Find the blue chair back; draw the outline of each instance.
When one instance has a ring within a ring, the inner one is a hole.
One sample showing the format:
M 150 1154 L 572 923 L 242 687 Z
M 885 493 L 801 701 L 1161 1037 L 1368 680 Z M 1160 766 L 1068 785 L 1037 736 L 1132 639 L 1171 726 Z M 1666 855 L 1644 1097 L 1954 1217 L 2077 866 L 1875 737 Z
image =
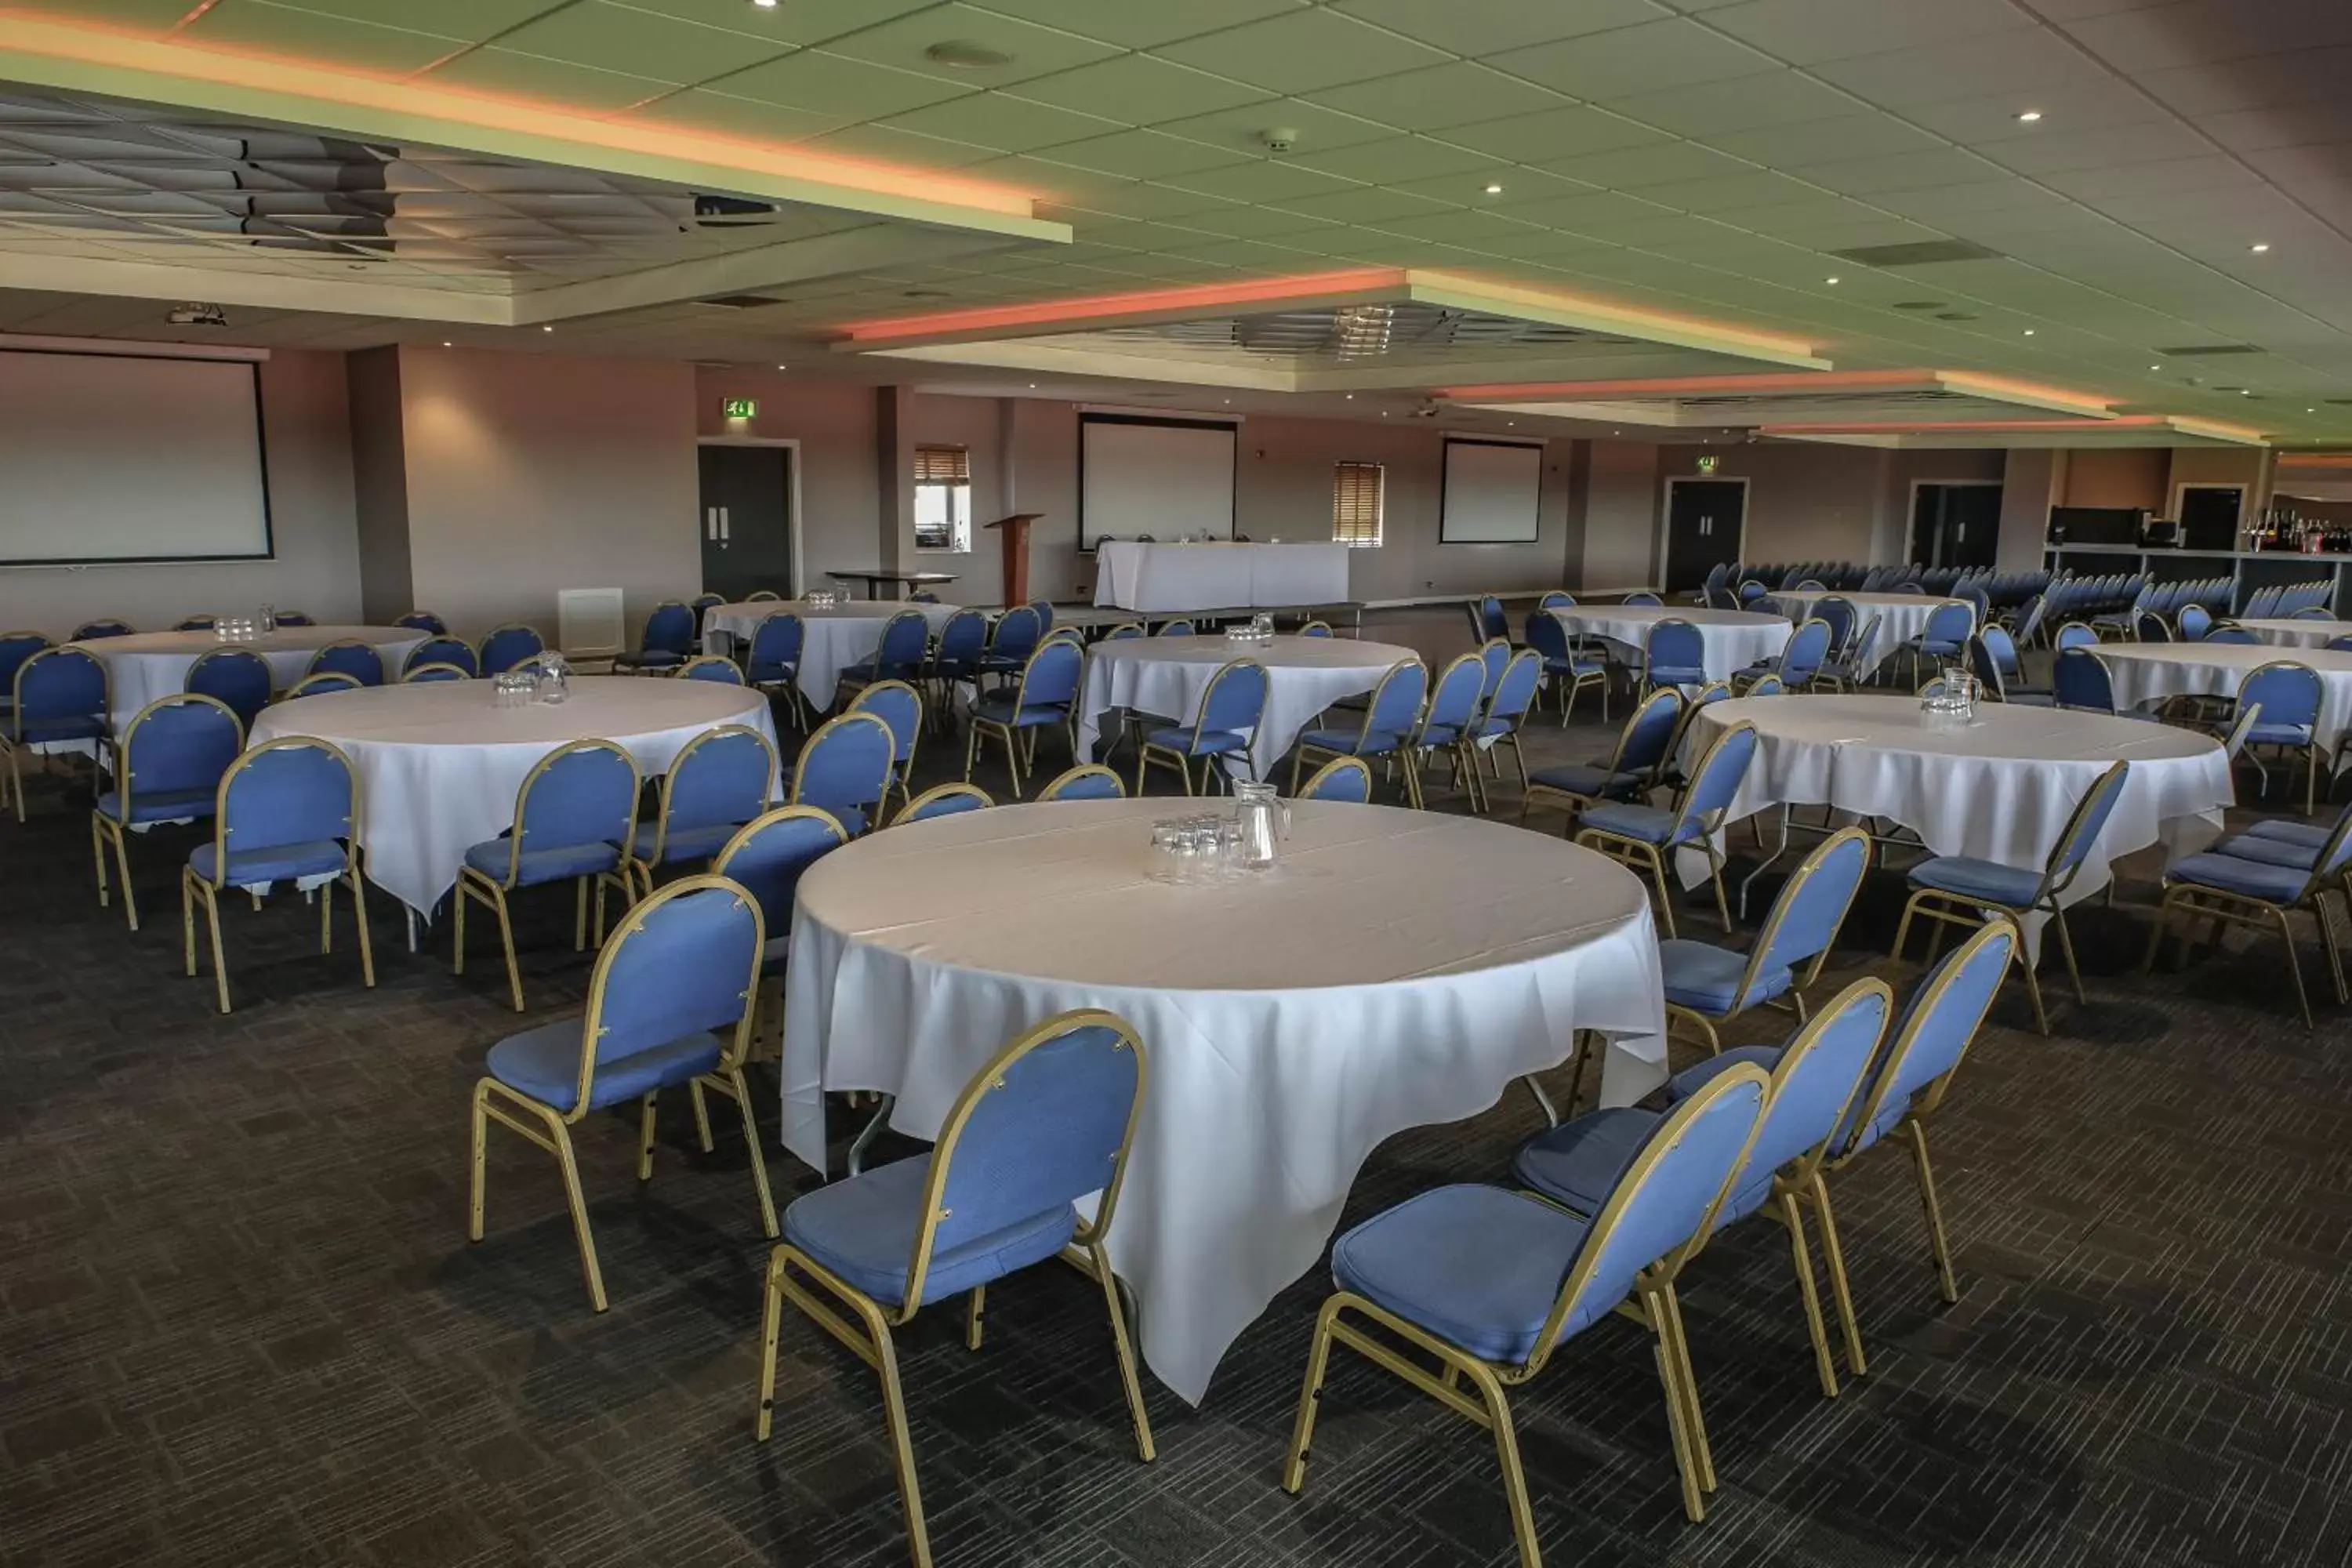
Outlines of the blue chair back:
M 1762 970 L 1781 965 L 1792 967 L 1827 955 L 1835 942 L 1870 862 L 1870 838 L 1861 829 L 1848 826 L 1826 838 L 1804 858 L 1774 901 L 1751 951 L 1748 973 L 1749 984 Z M 1746 1005 L 1748 986 L 1744 986 L 1738 1005 Z
M 1056 639 L 1037 646 L 1024 667 L 1019 687 L 1018 708 L 1044 706 L 1066 708 L 1076 700 L 1083 662 L 1083 651 L 1079 646 L 1065 639 Z
M 2182 641 L 2201 641 L 2213 626 L 2213 616 L 2200 604 L 2191 603 L 2183 605 L 2176 615 L 2176 625 Z
M 1663 607 L 1663 600 L 1658 595 L 1645 591 L 1627 595 L 1622 601 L 1622 605 L 1628 607 Z
M 109 685 L 104 664 L 78 647 L 63 646 L 37 649 L 18 665 L 15 678 L 14 711 L 7 715 L 13 735 L 22 736 L 28 726 L 77 719 L 104 720 L 109 710 Z
M 1146 635 L 1144 628 L 1139 622 L 1125 622 L 1111 627 L 1101 638 L 1105 641 L 1118 641 L 1141 638 Z M 1301 635 L 1317 635 L 1310 629 Z M 1328 626 L 1321 635 L 1329 635 Z
M 1025 605 L 1010 608 L 995 622 L 989 650 L 992 656 L 1009 660 L 1027 658 L 1044 635 L 1045 626 L 1034 608 Z
M 814 806 L 787 805 L 757 816 L 733 835 L 711 863 L 711 873 L 726 877 L 746 889 L 760 908 L 771 941 L 788 932 L 799 879 L 817 859 L 848 841 L 846 831 L 831 814 Z
M 545 651 L 544 639 L 535 628 L 520 623 L 497 627 L 483 639 L 478 667 L 482 675 L 495 675 L 508 671 Z
M 271 617 L 275 625 L 281 627 L 307 627 L 316 625 L 314 617 L 305 612 L 290 611 L 274 611 Z
M 766 616 L 755 627 L 747 661 L 751 679 L 781 679 L 796 666 L 802 656 L 805 639 L 805 626 L 801 616 L 793 611 L 778 611 Z
M 2172 639 L 2171 628 L 2160 614 L 2147 608 L 2135 611 L 2133 617 L 2133 635 L 2136 640 L 2144 643 L 2169 643 Z
M 2015 682 L 2022 673 L 2021 660 L 2015 644 L 2007 630 L 1997 625 L 1987 624 L 1977 634 L 1995 668 L 2000 672 L 2004 685 Z
M 682 658 L 691 650 L 696 634 L 696 613 L 690 605 L 670 599 L 657 604 L 648 616 L 641 637 L 641 651 L 670 653 Z
M 2094 628 L 2081 622 L 2069 622 L 2061 626 L 2053 639 L 2053 647 L 2059 653 L 2079 648 L 2094 648 L 2098 645 L 2099 639 Z
M 726 1056 L 738 1058 L 748 1043 L 749 1022 L 757 994 L 766 931 L 758 904 L 745 889 L 719 875 L 701 875 L 677 879 L 631 907 L 599 954 L 590 985 L 576 1104 L 583 1110 L 600 1108 L 594 1075 L 642 1053 L 698 1034 L 732 1028 L 737 1037 Z
M 1792 1165 L 1801 1170 L 1823 1155 L 1861 1095 L 1894 1009 L 1894 993 L 1885 981 L 1869 977 L 1849 985 L 1797 1031 L 1772 1065 L 1769 1105 L 1755 1141 L 1717 1217 L 1717 1228 L 1759 1211 L 1771 1198 L 1774 1174 Z
M 584 740 L 568 743 L 542 758 L 526 776 L 518 795 L 506 883 L 514 886 L 523 852 L 605 843 L 625 847 L 632 843 L 640 781 L 634 760 L 619 746 L 608 741 Z
M 699 733 L 681 750 L 662 779 L 657 834 L 664 839 L 669 833 L 748 823 L 766 809 L 775 779 L 776 758 L 772 746 L 759 731 L 744 725 L 723 725 Z
M 957 782 L 939 784 L 915 797 L 891 822 L 895 826 L 991 808 L 996 804 L 986 792 L 971 784 Z
M 1099 764 L 1084 764 L 1071 768 L 1057 777 L 1039 794 L 1039 802 L 1126 798 L 1127 791 L 1123 782 L 1114 771 Z
M 903 677 L 919 673 L 929 649 L 929 625 L 921 610 L 907 609 L 894 614 L 884 626 L 875 660 L 877 674 L 886 677 Z
M 1846 1116 L 1832 1149 L 1832 1158 L 1843 1163 L 1870 1147 L 1908 1114 L 1926 1114 L 1938 1104 L 1991 1004 L 2017 949 L 2018 930 L 2006 917 L 1989 920 L 1941 962 L 1910 999 L 1888 1045 L 1871 1069 L 1868 1085 Z
M 1488 724 L 1500 723 L 1515 731 L 1533 707 L 1543 674 L 1542 658 L 1535 649 L 1521 649 L 1510 658 L 1487 700 L 1486 715 Z
M 1922 644 L 1930 648 L 1948 647 L 1956 652 L 1972 632 L 1976 622 L 1976 612 L 1972 605 L 1960 601 L 1951 601 L 1937 605 L 1930 611 L 1921 634 Z
M 1194 742 L 1207 734 L 1254 731 L 1260 721 L 1270 688 L 1270 673 L 1261 662 L 1244 658 L 1229 661 L 1213 675 L 1204 693 L 1194 728 Z
M 979 611 L 968 608 L 956 611 L 941 627 L 934 658 L 937 667 L 961 671 L 985 651 L 989 637 L 987 618 Z
M 406 671 L 402 678 L 403 684 L 421 684 L 466 681 L 474 679 L 464 669 L 450 664 L 433 663 L 414 667 Z
M 1710 745 L 1693 772 L 1676 815 L 1684 821 L 1696 821 L 1709 833 L 1719 825 L 1731 805 L 1753 759 L 1759 740 L 1753 725 L 1744 721 L 1727 728 Z
M 2267 663 L 2248 673 L 2239 689 L 2238 701 L 2259 704 L 2263 710 L 2263 728 L 2267 730 L 2274 726 L 2309 727 L 2316 724 L 2325 690 L 2320 677 L 2313 668 L 2291 661 L 2283 660 Z
M 84 641 L 134 635 L 134 628 L 127 622 L 113 617 L 104 617 L 85 622 L 75 629 L 68 640 L 72 641 Z
M 2111 713 L 2115 710 L 2112 683 L 2106 668 L 2095 654 L 2078 646 L 2060 653 L 2053 666 L 2053 691 L 2055 706 L 2081 709 Z
M 1475 719 L 1484 687 L 1485 667 L 1481 655 L 1475 651 L 1457 657 L 1442 672 L 1429 700 L 1421 728 L 1423 736 L 1442 726 L 1458 731 L 1466 728 Z
M 1013 1042 L 975 1075 L 950 1110 L 933 1150 L 906 1294 L 910 1304 L 924 1300 L 923 1283 L 932 1257 L 1064 1208 L 1094 1193 L 1101 1194 L 1093 1219 L 1079 1226 L 1080 1239 L 1089 1241 L 1110 1225 L 1125 1172 L 1128 1151 L 1145 1090 L 1146 1068 L 1142 1041 L 1128 1025 L 1109 1013 L 1081 1010 L 1048 1020 Z
M 1800 626 L 1784 647 L 1780 659 L 1778 671 L 1784 685 L 1792 689 L 1809 684 L 1828 657 L 1832 640 L 1832 628 L 1823 620 L 1813 618 Z
M 2238 646 L 2259 646 L 2262 640 L 2255 633 L 2241 626 L 2228 625 L 2216 626 L 2202 640 L 2210 644 Z
M 1697 626 L 1681 619 L 1665 619 L 1654 624 L 1644 643 L 1644 679 L 1658 669 L 1700 669 L 1705 663 L 1705 640 Z
M 1366 734 L 1405 734 L 1412 729 L 1423 705 L 1428 676 L 1427 667 L 1415 658 L 1393 664 L 1382 676 L 1369 702 L 1364 727 Z
M 1049 600 L 1036 599 L 1026 602 L 1026 606 L 1036 616 L 1041 637 L 1054 628 L 1055 623 L 1054 606 Z
M 707 655 L 691 658 L 676 671 L 681 679 L 741 686 L 747 682 L 743 670 L 730 658 Z
M 1668 760 L 1686 703 L 1678 689 L 1663 686 L 1645 697 L 1621 731 L 1612 771 L 1654 773 Z
M 1178 618 L 1163 623 L 1158 629 L 1156 635 L 1164 637 L 1189 636 L 1195 634 L 1194 623 L 1188 618 Z
M 1490 705 L 1512 655 L 1512 648 L 1506 638 L 1498 637 L 1484 642 L 1478 650 L 1482 665 L 1481 705 Z
M 413 610 L 397 618 L 393 625 L 400 627 L 422 631 L 436 636 L 446 635 L 447 630 L 446 623 L 438 615 L 425 610 Z
M 893 763 L 901 770 L 911 762 L 922 722 L 922 702 L 917 691 L 904 681 L 893 679 L 873 683 L 860 689 L 845 711 L 871 713 L 887 724 L 893 739 Z
M 383 672 L 382 659 L 373 647 L 362 642 L 347 639 L 326 645 L 314 654 L 308 667 L 307 674 L 331 673 L 346 674 L 363 686 L 383 685 Z
M 157 699 L 131 719 L 115 745 L 117 765 L 114 784 L 121 796 L 122 820 L 132 820 L 136 796 L 194 791 L 214 792 L 244 745 L 244 725 L 235 712 L 218 700 L 199 694 L 179 693 Z
M 1555 590 L 1545 593 L 1538 601 L 1538 610 L 1548 611 L 1574 608 L 1577 602 L 1572 595 L 1563 591 Z
M 1831 594 L 1819 599 L 1812 605 L 1811 616 L 1824 623 L 1830 630 L 1829 650 L 1833 654 L 1847 653 L 1857 626 L 1857 609 L 1851 600 Z
M 41 633 L 29 630 L 0 634 L 0 693 L 13 694 L 16 672 L 26 659 L 43 649 L 53 646 L 49 638 Z
M 176 631 L 213 630 L 217 626 L 217 617 L 210 615 L 196 615 L 184 617 L 174 623 L 171 629 Z
M 254 719 L 269 702 L 273 688 L 272 673 L 266 659 L 248 648 L 224 647 L 207 651 L 192 662 L 183 682 L 184 691 L 212 698 L 226 705 L 248 730 Z
M 1489 595 L 1481 596 L 1475 603 L 1475 617 L 1483 630 L 1484 639 L 1500 638 L 1507 641 L 1508 623 L 1498 596 Z
M 873 813 L 886 796 L 892 780 L 896 746 L 890 729 L 883 720 L 871 713 L 845 712 L 824 723 L 804 743 L 794 770 L 791 804 Z
M 411 649 L 404 662 L 404 671 L 415 669 L 427 664 L 454 665 L 470 677 L 478 673 L 479 666 L 474 648 L 458 638 L 436 635 L 421 641 Z
M 1717 1073 L 1664 1115 L 1602 1203 L 1567 1270 L 1560 1289 L 1529 1365 L 1540 1364 L 1551 1346 L 1602 1317 L 1634 1290 L 1639 1275 L 1659 1265 L 1670 1274 L 1693 1254 L 1712 1228 L 1713 1216 L 1761 1125 L 1769 1083 L 1762 1069 L 1742 1062 Z
M 1525 643 L 1546 660 L 1565 664 L 1572 662 L 1573 654 L 1567 630 L 1549 609 L 1539 608 L 1526 616 L 1523 630 Z
M 1370 799 L 1372 780 L 1370 769 L 1360 758 L 1341 756 L 1327 763 L 1308 780 L 1297 797 L 1303 800 L 1337 801 L 1366 805 Z
M 2107 769 L 2078 802 L 2045 864 L 2044 891 L 2063 888 L 2085 861 L 2128 784 L 2130 763 L 2120 760 Z
M 225 880 L 232 846 L 241 851 L 326 841 L 351 842 L 359 808 L 359 785 L 346 754 L 327 742 L 307 737 L 288 737 L 257 744 L 233 760 L 219 784 L 215 821 L 215 867 Z

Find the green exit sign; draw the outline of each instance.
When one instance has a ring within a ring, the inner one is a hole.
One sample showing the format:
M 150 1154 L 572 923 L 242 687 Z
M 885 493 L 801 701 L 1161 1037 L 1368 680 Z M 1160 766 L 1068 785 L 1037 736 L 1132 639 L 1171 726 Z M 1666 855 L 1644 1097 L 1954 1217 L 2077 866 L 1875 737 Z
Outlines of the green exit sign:
M 758 410 L 757 400 L 746 397 L 732 397 L 722 400 L 722 416 L 729 419 L 749 419 L 756 416 Z
M 1717 469 L 1718 459 L 1716 455 L 1701 455 L 1696 459 L 1697 471 L 1702 474 L 1713 474 Z

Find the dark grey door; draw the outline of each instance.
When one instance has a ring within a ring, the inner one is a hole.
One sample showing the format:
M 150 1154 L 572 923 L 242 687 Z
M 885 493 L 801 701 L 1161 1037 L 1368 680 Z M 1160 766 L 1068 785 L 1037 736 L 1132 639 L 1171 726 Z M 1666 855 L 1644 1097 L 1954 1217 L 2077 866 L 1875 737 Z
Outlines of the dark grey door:
M 2000 485 L 1920 484 L 1915 494 L 1909 560 L 1924 565 L 1948 567 L 1988 567 L 1995 563 L 2002 489 Z
M 1670 488 L 1665 589 L 1670 592 L 1695 590 L 1703 584 L 1711 567 L 1738 563 L 1747 486 L 1737 481 L 1678 479 Z
M 702 588 L 736 603 L 763 587 L 792 597 L 800 590 L 792 574 L 791 448 L 705 445 L 699 447 Z

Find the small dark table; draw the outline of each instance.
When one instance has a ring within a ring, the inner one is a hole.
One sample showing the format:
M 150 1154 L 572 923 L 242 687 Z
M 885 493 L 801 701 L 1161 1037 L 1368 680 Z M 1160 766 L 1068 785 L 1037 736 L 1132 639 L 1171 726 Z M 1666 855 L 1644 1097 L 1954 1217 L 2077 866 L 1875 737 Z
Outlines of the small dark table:
M 929 571 L 899 571 L 874 569 L 870 570 L 830 570 L 824 574 L 839 582 L 862 582 L 867 586 L 869 599 L 878 600 L 881 596 L 881 586 L 886 584 L 903 585 L 910 592 L 918 588 L 942 585 L 958 580 L 958 574 Z

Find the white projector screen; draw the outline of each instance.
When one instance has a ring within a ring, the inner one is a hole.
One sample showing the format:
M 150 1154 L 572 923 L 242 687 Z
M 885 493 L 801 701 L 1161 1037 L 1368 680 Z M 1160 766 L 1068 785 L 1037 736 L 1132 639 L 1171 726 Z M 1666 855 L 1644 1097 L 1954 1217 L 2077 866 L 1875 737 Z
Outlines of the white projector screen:
M 1237 428 L 1226 423 L 1113 415 L 1081 415 L 1080 548 L 1091 552 L 1104 535 L 1130 540 L 1142 533 L 1164 543 L 1203 530 L 1226 539 L 1234 533 Z
M 1443 543 L 1525 543 L 1538 540 L 1541 447 L 1450 438 L 1444 444 L 1441 536 Z
M 256 365 L 253 362 L 0 350 L 0 565 L 268 558 L 271 545 Z

